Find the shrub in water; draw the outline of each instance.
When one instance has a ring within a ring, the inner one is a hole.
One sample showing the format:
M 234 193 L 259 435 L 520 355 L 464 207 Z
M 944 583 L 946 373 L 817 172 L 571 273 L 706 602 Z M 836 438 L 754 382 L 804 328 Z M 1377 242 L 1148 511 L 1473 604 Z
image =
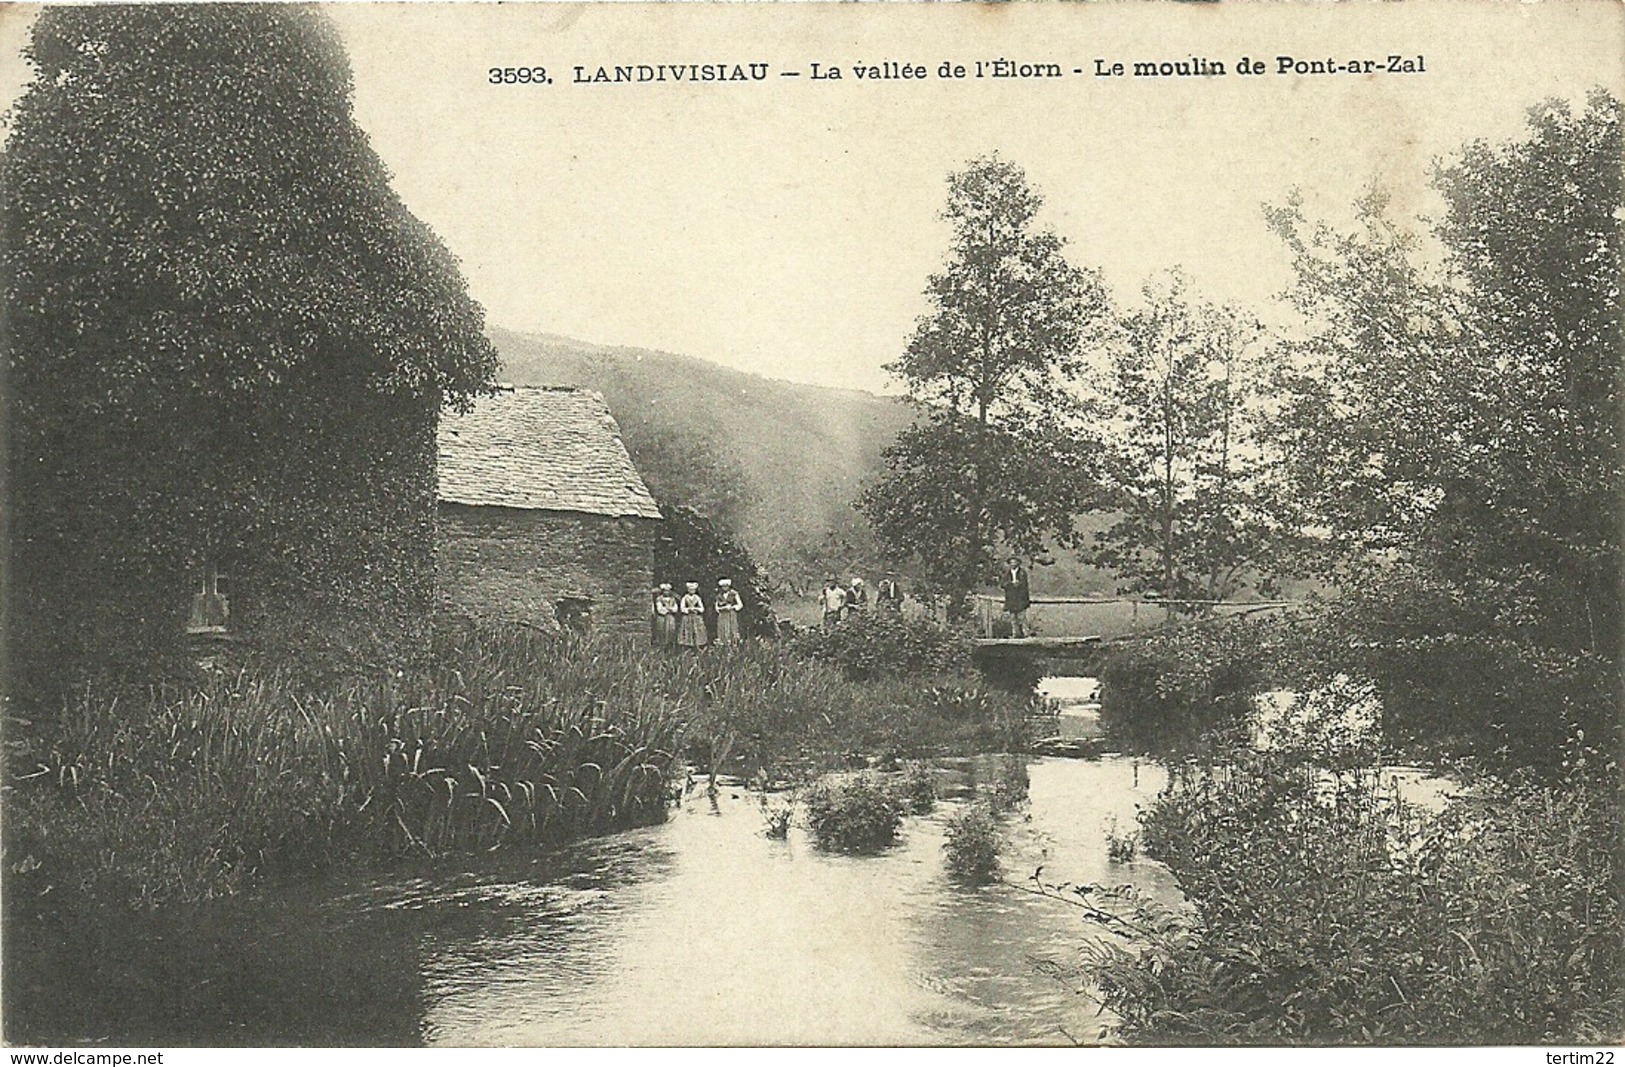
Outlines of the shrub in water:
M 839 852 L 873 852 L 889 846 L 895 839 L 902 815 L 903 805 L 894 791 L 877 774 L 864 773 L 849 778 L 819 781 L 806 792 L 804 817 L 818 847 Z
M 991 882 L 998 877 L 1000 869 L 998 857 L 1002 849 L 1001 831 L 997 820 L 987 804 L 978 802 L 967 807 L 949 818 L 944 846 L 948 872 L 956 879 L 977 884 Z
M 769 804 L 765 796 L 762 799 L 762 811 L 764 822 L 763 834 L 771 839 L 782 840 L 786 838 L 792 821 L 793 810 L 790 805 L 782 803 Z

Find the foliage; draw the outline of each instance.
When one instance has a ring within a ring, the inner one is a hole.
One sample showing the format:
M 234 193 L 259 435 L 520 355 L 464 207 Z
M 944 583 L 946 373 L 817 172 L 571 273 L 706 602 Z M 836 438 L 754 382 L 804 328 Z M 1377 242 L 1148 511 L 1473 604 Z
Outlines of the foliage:
M 797 634 L 793 644 L 799 654 L 836 665 L 850 678 L 860 680 L 882 677 L 962 672 L 969 669 L 972 644 L 968 635 L 956 628 L 946 626 L 932 618 L 871 610 L 850 616 L 832 629 L 810 629 Z
M 41 12 L 26 51 L 37 76 L 17 104 L 4 158 L 9 566 L 7 689 L 52 693 L 97 663 L 151 677 L 186 626 L 193 572 L 207 560 L 227 573 L 234 620 L 245 633 L 289 607 L 381 622 L 420 616 L 430 594 L 436 412 L 484 388 L 497 361 L 452 256 L 390 190 L 386 170 L 351 117 L 351 73 L 334 29 L 318 13 L 281 5 L 68 6 Z
M 1621 339 L 1620 104 L 1599 90 L 1579 114 L 1557 101 L 1532 110 L 1525 139 L 1501 145 L 1473 144 L 1434 175 L 1447 210 L 1432 230 L 1445 255 L 1442 269 L 1428 267 L 1419 236 L 1390 216 L 1380 193 L 1361 202 L 1359 230 L 1346 234 L 1306 222 L 1295 202 L 1273 211 L 1272 220 L 1296 258 L 1295 302 L 1315 328 L 1293 347 L 1277 384 L 1280 409 L 1271 436 L 1286 458 L 1305 521 L 1324 529 L 1327 569 L 1354 594 L 1329 621 L 1346 627 L 1345 643 L 1372 650 L 1371 676 L 1393 680 L 1384 696 L 1392 729 L 1411 735 L 1463 739 L 1477 751 L 1551 764 L 1566 731 L 1615 725 L 1621 628 L 1619 558 L 1620 498 L 1618 355 Z
M 517 632 L 460 632 L 438 635 L 432 655 L 409 673 L 381 672 L 358 678 L 337 693 L 312 692 L 276 668 L 213 676 L 198 688 L 81 692 L 52 726 L 11 723 L 7 756 L 13 818 L 8 819 L 7 855 L 38 857 L 42 883 L 143 904 L 220 895 L 277 872 L 319 869 L 353 857 L 377 862 L 396 856 L 549 842 L 660 816 L 685 713 L 684 703 L 643 682 L 635 660 L 601 656 L 581 644 Z
M 889 783 L 871 771 L 848 777 L 820 780 L 807 789 L 804 798 L 804 818 L 817 846 L 827 850 L 852 853 L 876 852 L 888 846 L 895 840 L 903 812 L 903 803 Z
M 933 710 L 945 719 L 972 719 L 989 718 L 998 704 L 998 699 L 993 691 L 972 685 L 949 682 L 949 684 L 932 685 L 922 694 Z
M 996 881 L 1000 874 L 999 856 L 1003 848 L 1002 829 L 988 803 L 979 801 L 966 806 L 947 819 L 944 847 L 948 872 L 953 878 L 972 884 L 982 884 Z
M 109 900 L 153 904 L 228 894 L 277 875 L 477 848 L 528 847 L 660 817 L 665 808 L 668 780 L 682 754 L 701 766 L 769 779 L 809 779 L 859 753 L 891 752 L 908 759 L 986 751 L 1021 741 L 1022 704 L 1001 694 L 989 695 L 985 719 L 948 720 L 915 678 L 853 683 L 830 665 L 804 660 L 780 643 L 760 642 L 688 656 L 657 655 L 640 642 L 593 636 L 565 639 L 521 629 L 472 628 L 455 624 L 438 632 L 428 653 L 398 668 L 374 668 L 314 682 L 271 657 L 189 682 L 144 688 L 90 684 L 50 718 L 6 723 L 7 863 L 36 859 L 32 883 Z M 905 770 L 895 786 L 877 775 L 899 808 L 922 803 L 929 784 L 918 770 Z
M 1615 659 L 1599 650 L 1564 649 L 1532 637 L 1543 625 L 1533 605 L 1507 603 L 1508 584 L 1499 578 L 1452 582 L 1429 568 L 1405 563 L 1366 570 L 1359 584 L 1304 618 L 1300 637 L 1309 659 L 1374 680 L 1383 710 L 1382 739 L 1387 749 L 1424 757 L 1467 754 L 1504 767 L 1538 767 L 1557 774 L 1564 740 L 1577 733 L 1594 738 L 1612 736 L 1618 725 L 1618 673 Z M 1501 620 L 1525 619 L 1513 627 Z
M 1189 292 L 1184 275 L 1176 271 L 1143 287 L 1143 306 L 1125 316 L 1106 391 L 1115 431 L 1108 435 L 1108 482 L 1118 517 L 1095 536 L 1090 561 L 1115 572 L 1124 592 L 1157 592 L 1173 612 L 1175 600 L 1223 600 L 1267 575 L 1281 534 L 1274 480 L 1255 428 L 1257 399 L 1263 376 L 1259 326 L 1246 322 L 1236 309 L 1211 305 Z
M 1260 627 L 1246 622 L 1231 621 L 1212 623 L 1188 623 L 1137 641 L 1114 644 L 1101 666 L 1101 726 L 1110 739 L 1133 750 L 1168 755 L 1198 751 L 1216 742 L 1222 745 L 1240 736 L 1248 723 L 1254 695 L 1266 680 Z
M 1025 747 L 1025 701 L 1011 695 L 972 688 L 967 680 L 913 676 L 854 682 L 833 665 L 805 659 L 784 643 L 754 642 L 725 655 L 715 649 L 698 656 L 666 657 L 647 682 L 697 697 L 685 736 L 689 754 L 704 763 L 708 753 L 728 745 L 737 768 L 748 773 L 764 768 L 772 778 L 808 777 L 819 771 L 843 765 L 852 754 L 886 754 L 905 759 L 956 753 L 1015 750 Z M 932 693 L 945 686 L 979 694 L 974 716 L 947 718 Z
M 1436 817 L 1407 808 L 1375 772 L 1328 773 L 1304 763 L 1263 756 L 1222 771 L 1188 774 L 1171 785 L 1144 820 L 1145 846 L 1172 869 L 1196 911 L 1195 922 L 1171 923 L 1154 908 L 1141 908 L 1141 944 L 1099 943 L 1091 957 L 1094 978 L 1131 1039 L 1156 1043 L 1538 1044 L 1613 1040 L 1625 1019 L 1625 932 L 1615 851 L 1621 830 L 1617 769 L 1571 763 L 1575 774 L 1561 787 L 1485 777 Z
M 956 594 L 953 603 L 993 569 L 992 542 L 1032 553 L 1048 539 L 1065 545 L 1076 537 L 1072 518 L 1090 502 L 1094 470 L 1085 438 L 1084 412 L 1068 383 L 1079 372 L 1082 344 L 1103 317 L 1107 299 L 1100 279 L 1067 263 L 1060 238 L 1035 226 L 1042 200 L 1018 167 L 995 156 L 975 160 L 950 178 L 945 218 L 955 231 L 947 265 L 926 284 L 931 311 L 921 319 L 903 355 L 887 368 L 904 383 L 922 419 L 885 452 L 886 472 L 862 494 L 858 505 L 883 545 L 895 558 L 915 561 L 929 583 Z

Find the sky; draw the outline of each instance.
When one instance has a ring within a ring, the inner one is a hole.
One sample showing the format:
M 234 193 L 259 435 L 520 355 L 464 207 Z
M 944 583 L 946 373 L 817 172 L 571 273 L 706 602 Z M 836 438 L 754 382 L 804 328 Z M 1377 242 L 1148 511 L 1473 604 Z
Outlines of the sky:
M 1343 217 L 1365 184 L 1381 180 L 1407 216 L 1437 210 L 1426 182 L 1430 163 L 1472 139 L 1516 137 L 1528 106 L 1550 95 L 1580 101 L 1589 85 L 1625 82 L 1621 6 L 1604 0 L 1528 3 L 1352 2 L 1333 4 L 700 4 L 339 4 L 328 8 L 352 55 L 356 117 L 393 173 L 396 191 L 451 247 L 493 326 L 678 352 L 772 377 L 873 390 L 895 389 L 882 366 L 899 355 L 924 305 L 925 278 L 943 263 L 950 231 L 940 216 L 949 173 L 992 151 L 1020 165 L 1047 202 L 1040 221 L 1064 236 L 1073 262 L 1100 270 L 1117 298 L 1130 302 L 1149 275 L 1179 264 L 1204 296 L 1246 304 L 1270 320 L 1269 302 L 1290 280 L 1285 254 L 1260 209 L 1301 188 L 1310 214 Z M 574 84 L 575 66 L 769 63 L 763 83 Z M 1277 56 L 1386 59 L 1423 56 L 1422 73 L 1277 75 Z M 1226 77 L 1095 77 L 1095 62 L 1174 61 L 1195 56 L 1226 63 Z M 999 59 L 1060 65 L 1060 79 L 938 79 L 941 63 Z M 10 97 L 28 74 L 15 56 L 25 25 L 15 10 L 0 25 L 6 47 L 0 87 Z M 877 82 L 852 78 L 851 65 L 888 60 L 924 65 L 928 78 Z M 550 85 L 489 85 L 489 68 L 545 66 Z M 811 63 L 844 68 L 842 80 L 810 79 Z M 1241 56 L 1263 60 L 1264 75 L 1234 74 Z

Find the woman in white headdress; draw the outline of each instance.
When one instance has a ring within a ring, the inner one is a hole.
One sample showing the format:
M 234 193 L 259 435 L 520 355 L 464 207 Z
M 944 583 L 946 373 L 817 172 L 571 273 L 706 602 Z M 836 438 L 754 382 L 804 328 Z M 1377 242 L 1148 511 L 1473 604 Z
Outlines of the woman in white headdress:
M 657 647 L 665 649 L 674 649 L 677 643 L 680 608 L 679 599 L 673 594 L 671 583 L 661 583 L 656 594 L 654 602 L 655 628 L 655 639 Z
M 742 600 L 739 593 L 732 588 L 731 579 L 724 578 L 719 581 L 715 604 L 717 615 L 717 643 L 724 645 L 738 644 L 741 639 L 738 616 L 743 607 Z
M 707 644 L 708 638 L 704 617 L 704 603 L 698 592 L 698 582 L 687 582 L 685 586 L 685 592 L 679 603 L 680 622 L 678 627 L 677 640 L 678 647 L 699 648 Z

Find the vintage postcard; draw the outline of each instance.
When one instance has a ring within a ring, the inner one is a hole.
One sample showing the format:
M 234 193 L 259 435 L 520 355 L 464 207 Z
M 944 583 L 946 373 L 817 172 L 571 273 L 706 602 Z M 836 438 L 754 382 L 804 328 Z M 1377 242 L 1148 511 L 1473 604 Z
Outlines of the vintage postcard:
M 1608 1064 L 1625 1022 L 1619 775 L 1622 7 L 1603 0 L 1414 3 L 782 4 L 535 3 L 10 5 L 0 12 L 5 294 L 3 1040 L 14 1048 L 127 1050 L 126 1064 L 183 1063 L 192 1047 L 1057 1046 L 1549 1046 L 1547 1062 Z

